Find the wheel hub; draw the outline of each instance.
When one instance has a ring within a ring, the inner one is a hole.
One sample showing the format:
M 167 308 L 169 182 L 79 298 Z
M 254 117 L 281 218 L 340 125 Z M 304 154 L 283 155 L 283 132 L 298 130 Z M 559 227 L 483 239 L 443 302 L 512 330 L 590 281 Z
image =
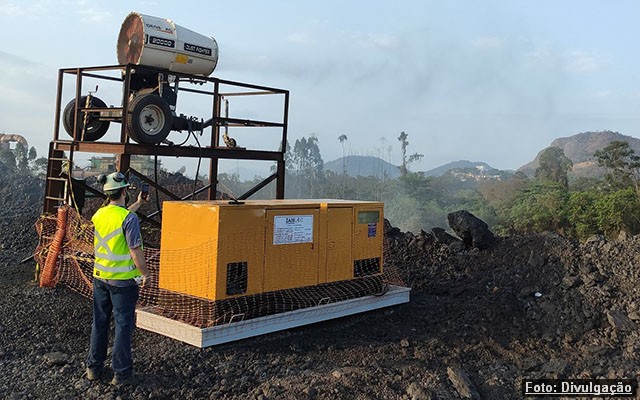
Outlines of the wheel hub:
M 165 123 L 164 119 L 164 115 L 159 107 L 154 105 L 150 105 L 145 107 L 140 114 L 140 126 L 146 134 L 151 135 L 155 135 L 161 130 Z

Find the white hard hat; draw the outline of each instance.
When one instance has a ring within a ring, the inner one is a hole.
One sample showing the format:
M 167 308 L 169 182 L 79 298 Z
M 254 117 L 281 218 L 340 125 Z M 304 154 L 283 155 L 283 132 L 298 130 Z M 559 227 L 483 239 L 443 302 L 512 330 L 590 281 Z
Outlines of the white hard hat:
M 103 190 L 106 192 L 112 192 L 124 187 L 129 187 L 129 184 L 126 177 L 123 173 L 119 172 L 115 172 L 108 175 L 101 175 L 98 179 L 99 183 L 103 184 Z

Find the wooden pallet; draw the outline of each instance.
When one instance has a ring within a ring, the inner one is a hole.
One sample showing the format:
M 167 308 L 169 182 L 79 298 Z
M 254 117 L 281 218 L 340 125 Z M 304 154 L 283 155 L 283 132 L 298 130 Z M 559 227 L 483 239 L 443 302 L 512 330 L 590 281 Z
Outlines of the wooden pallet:
M 329 320 L 368 311 L 405 303 L 409 301 L 410 288 L 398 286 L 390 286 L 389 290 L 383 295 L 377 296 L 368 296 L 315 306 L 288 312 L 250 319 L 245 321 L 237 318 L 226 324 L 205 328 L 200 328 L 156 314 L 150 309 L 137 309 L 137 327 L 144 329 L 202 348 L 230 342 L 283 330 Z

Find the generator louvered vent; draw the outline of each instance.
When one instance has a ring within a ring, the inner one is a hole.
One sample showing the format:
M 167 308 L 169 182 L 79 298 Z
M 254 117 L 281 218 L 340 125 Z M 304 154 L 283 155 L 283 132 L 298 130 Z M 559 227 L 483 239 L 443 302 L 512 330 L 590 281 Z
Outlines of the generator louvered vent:
M 381 272 L 380 265 L 380 258 L 371 258 L 367 259 L 354 260 L 354 277 L 362 277 L 377 274 Z
M 248 264 L 245 260 L 244 262 L 228 263 L 227 266 L 226 293 L 228 295 L 244 294 L 247 290 L 248 270 Z
M 119 34 L 117 46 L 117 55 L 119 65 L 130 64 L 138 64 L 141 58 L 144 45 L 144 31 L 143 22 L 141 16 L 133 13 L 128 15 L 123 23 Z

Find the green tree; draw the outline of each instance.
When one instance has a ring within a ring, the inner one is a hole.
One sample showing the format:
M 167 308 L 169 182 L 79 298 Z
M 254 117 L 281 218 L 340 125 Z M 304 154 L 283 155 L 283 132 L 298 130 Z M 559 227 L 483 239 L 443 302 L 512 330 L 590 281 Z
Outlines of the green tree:
M 548 180 L 562 184 L 565 188 L 568 187 L 568 172 L 573 168 L 573 163 L 570 159 L 566 157 L 562 149 L 555 147 L 548 147 L 540 153 L 539 161 L 540 165 L 535 172 L 535 178 L 542 180 Z
M 568 207 L 568 220 L 573 228 L 575 237 L 580 240 L 584 240 L 593 235 L 601 232 L 599 228 L 599 219 L 598 212 L 595 206 L 597 201 L 602 195 L 594 190 L 576 191 L 570 193 Z
M 634 189 L 630 188 L 625 188 L 600 197 L 595 203 L 595 208 L 597 213 L 598 225 L 599 230 L 609 237 L 615 237 L 622 231 L 634 235 L 640 232 L 640 202 Z
M 345 154 L 345 146 L 344 144 L 348 139 L 347 135 L 343 134 L 338 137 L 338 139 L 342 148 L 342 165 L 343 175 L 346 175 L 346 171 Z
M 607 181 L 613 188 L 618 189 L 632 186 L 640 197 L 639 179 L 640 175 L 640 158 L 630 146 L 628 142 L 620 141 L 613 141 L 602 150 L 595 151 L 594 155 L 597 160 L 599 166 L 607 168 L 609 172 L 606 177 Z
M 292 171 L 296 168 L 295 167 L 293 163 L 293 155 L 291 147 L 288 141 L 287 141 L 285 145 L 284 153 L 285 165 L 285 169 L 288 171 Z M 277 168 L 275 164 L 273 167 L 273 171 L 274 173 Z M 282 149 L 282 143 L 280 148 Z
M 407 175 L 408 171 L 408 165 L 416 161 L 418 161 L 425 156 L 422 154 L 415 153 L 407 157 L 408 144 L 409 145 L 408 139 L 408 135 L 403 130 L 399 135 L 398 139 L 401 143 L 402 159 L 402 163 L 400 168 L 402 177 L 403 176 Z
M 567 212 L 567 208 L 569 196 L 567 189 L 561 184 L 557 182 L 545 181 L 543 182 L 537 181 L 532 183 L 525 188 L 520 190 L 508 211 L 508 221 L 506 221 L 506 227 L 508 231 L 519 233 L 536 233 L 548 231 L 554 231 L 560 233 L 568 233 L 569 227 Z
M 289 161 L 292 165 L 296 182 L 298 197 L 304 197 L 311 198 L 320 196 L 320 190 L 323 184 L 324 170 L 324 165 L 318 145 L 318 139 L 314 134 L 308 138 L 302 138 L 295 141 L 292 152 L 292 157 Z

